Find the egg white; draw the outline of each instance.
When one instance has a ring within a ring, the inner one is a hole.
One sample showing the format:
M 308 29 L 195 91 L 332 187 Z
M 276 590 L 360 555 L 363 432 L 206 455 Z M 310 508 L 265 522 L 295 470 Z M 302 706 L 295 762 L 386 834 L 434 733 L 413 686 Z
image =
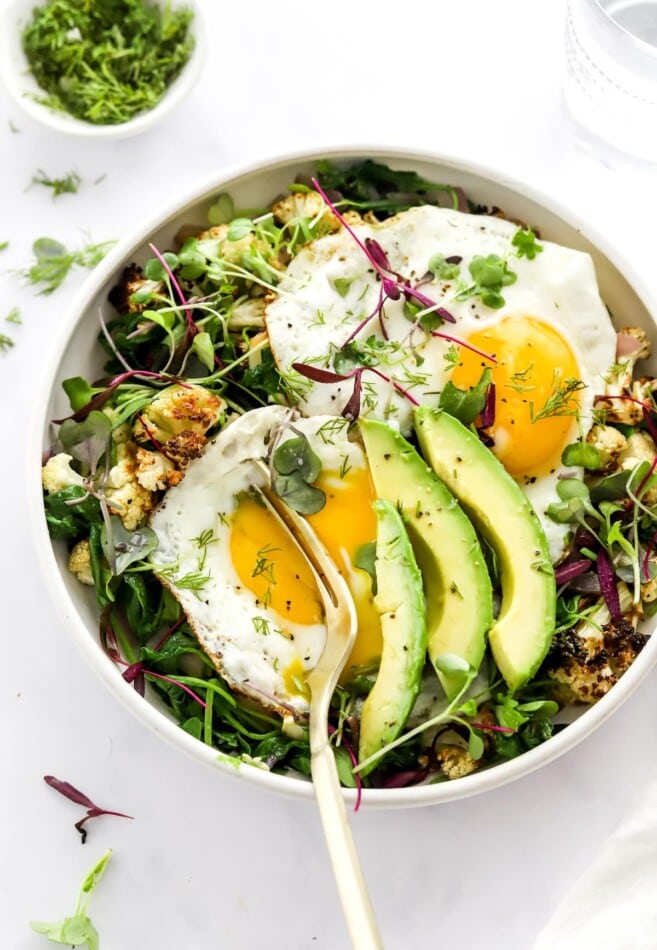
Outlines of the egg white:
M 606 309 L 600 297 L 593 262 L 588 254 L 541 240 L 542 250 L 533 260 L 517 257 L 511 242 L 519 225 L 497 217 L 469 214 L 428 205 L 411 209 L 376 225 L 362 224 L 353 228 L 360 239 L 374 238 L 386 252 L 392 269 L 412 282 L 421 281 L 420 291 L 452 314 L 456 323 L 445 323 L 441 329 L 459 339 L 511 317 L 530 317 L 556 327 L 574 353 L 585 388 L 580 392 L 580 427 L 584 436 L 591 427 L 594 396 L 605 389 L 605 376 L 615 359 L 616 336 Z M 353 382 L 314 383 L 294 371 L 294 362 L 332 369 L 332 356 L 346 341 L 363 318 L 374 310 L 380 293 L 380 281 L 360 247 L 345 229 L 308 244 L 291 262 L 280 283 L 278 296 L 267 306 L 266 321 L 272 351 L 280 370 L 298 391 L 300 409 L 307 415 L 341 413 L 353 390 Z M 403 300 L 385 303 L 385 326 L 389 344 L 377 367 L 420 403 L 436 406 L 451 370 L 444 358 L 450 343 L 414 329 L 403 313 Z M 504 257 L 517 276 L 516 282 L 503 288 L 504 306 L 495 310 L 484 305 L 478 297 L 455 300 L 460 281 L 469 282 L 468 265 L 476 255 Z M 413 404 L 390 383 L 365 371 L 361 413 L 396 424 L 405 435 L 412 430 Z M 567 472 L 562 466 L 532 482 L 518 480 L 538 513 L 547 536 L 553 560 L 561 554 L 568 527 L 555 524 L 544 514 L 548 504 L 556 499 L 556 481 Z M 429 260 L 436 254 L 461 257 L 459 280 L 441 281 L 433 278 L 426 280 Z M 385 340 L 376 316 L 358 333 L 357 340 Z
M 230 557 L 230 517 L 238 506 L 238 497 L 254 486 L 263 485 L 263 473 L 252 461 L 266 458 L 272 438 L 279 432 L 280 443 L 296 435 L 292 430 L 279 428 L 290 416 L 290 411 L 278 405 L 250 411 L 227 425 L 207 447 L 203 456 L 191 463 L 183 480 L 169 490 L 150 522 L 159 544 L 151 558 L 155 570 L 170 588 L 182 606 L 204 650 L 231 686 L 264 706 L 285 715 L 304 716 L 309 706 L 305 697 L 289 691 L 283 673 L 292 663 L 300 661 L 306 672 L 315 666 L 325 643 L 326 631 L 324 624 L 295 624 L 257 601 L 254 594 L 243 586 Z M 324 416 L 308 419 L 294 419 L 294 427 L 305 435 L 327 471 L 339 470 L 342 464 L 358 469 L 366 465 L 362 447 L 348 440 L 347 425 L 332 424 L 329 439 L 321 426 L 337 422 Z M 180 580 L 190 574 L 201 574 L 206 578 L 199 590 L 181 588 Z M 211 532 L 212 541 L 200 547 L 198 540 L 204 532 Z M 261 618 L 267 625 L 258 624 L 253 618 Z M 293 640 L 279 632 L 283 627 Z

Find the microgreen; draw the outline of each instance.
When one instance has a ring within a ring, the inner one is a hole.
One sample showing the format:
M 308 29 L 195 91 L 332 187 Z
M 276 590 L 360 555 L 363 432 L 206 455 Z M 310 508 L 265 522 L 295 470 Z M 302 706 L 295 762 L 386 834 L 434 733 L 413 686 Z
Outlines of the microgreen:
M 460 358 L 457 346 L 455 344 L 451 344 L 443 355 L 443 359 L 449 369 L 453 369 L 459 365 Z
M 0 333 L 0 352 L 6 352 L 15 345 L 14 340 L 6 334 Z
M 75 171 L 70 172 L 65 176 L 61 178 L 51 178 L 40 168 L 32 178 L 30 183 L 34 184 L 41 185 L 52 190 L 52 197 L 54 199 L 65 193 L 77 193 L 79 186 L 82 182 L 81 176 Z
M 99 411 L 92 411 L 83 422 L 76 422 L 72 420 L 65 420 L 62 424 L 59 431 L 59 438 L 64 450 L 85 466 L 87 472 L 94 476 L 100 458 L 107 453 L 112 430 L 112 425 L 107 415 Z
M 230 222 L 234 217 L 234 206 L 233 201 L 230 195 L 226 193 L 221 193 L 215 200 L 208 211 L 208 221 L 211 226 L 215 226 Z
M 151 527 L 145 526 L 135 530 L 126 530 L 119 516 L 111 515 L 108 523 L 104 523 L 101 533 L 101 542 L 104 552 L 113 574 L 120 575 L 132 564 L 143 559 L 157 549 L 158 543 L 157 536 Z
M 477 254 L 468 265 L 473 282 L 461 288 L 457 293 L 455 299 L 461 301 L 477 295 L 483 304 L 492 309 L 498 309 L 504 306 L 505 300 L 501 292 L 504 287 L 513 284 L 517 279 L 517 274 L 509 269 L 507 261 L 495 254 L 490 254 L 485 257 Z
M 4 251 L 8 246 L 9 248 L 9 241 L 7 240 L 3 240 L 5 241 L 0 241 L 0 251 Z
M 96 244 L 89 244 L 77 250 L 71 251 L 61 243 L 51 238 L 41 237 L 34 242 L 32 248 L 34 260 L 30 265 L 17 273 L 28 284 L 41 288 L 38 293 L 47 295 L 53 293 L 62 283 L 74 267 L 93 269 L 101 261 L 117 241 L 112 240 Z
M 275 493 L 294 510 L 305 515 L 316 513 L 322 509 L 326 502 L 325 492 L 313 485 L 321 473 L 321 461 L 310 445 L 306 437 L 299 434 L 296 438 L 288 439 L 277 447 L 273 453 L 271 463 L 273 470 L 272 487 Z
M 460 265 L 462 258 L 457 255 L 451 256 L 447 258 L 441 253 L 437 253 L 431 257 L 428 263 L 428 270 L 433 274 L 436 279 L 447 281 L 456 279 L 460 273 Z
M 536 236 L 532 230 L 528 228 L 520 228 L 514 235 L 511 241 L 512 245 L 516 248 L 516 257 L 525 257 L 529 260 L 533 260 L 537 254 L 543 252 L 543 246 L 537 242 Z
M 447 381 L 440 395 L 439 408 L 458 419 L 466 426 L 471 425 L 477 417 L 481 415 L 486 407 L 488 392 L 492 384 L 492 374 L 490 368 L 485 368 L 478 382 L 470 388 L 461 389 L 453 384 L 451 380 Z
M 42 91 L 34 97 L 37 102 L 95 124 L 116 124 L 125 122 L 137 114 L 153 108 L 188 61 L 194 42 L 189 29 L 194 13 L 185 7 L 173 9 L 137 0 L 97 0 L 92 4 L 80 4 L 73 0 L 54 0 L 33 10 L 31 20 L 22 32 L 22 45 L 31 70 Z
M 131 816 L 99 807 L 87 796 L 69 783 L 58 779 L 51 775 L 45 775 L 44 781 L 62 795 L 77 804 L 82 805 L 87 809 L 86 815 L 74 824 L 81 837 L 81 843 L 85 844 L 88 832 L 84 825 L 91 819 L 105 815 L 120 817 L 131 819 Z
M 601 455 L 599 451 L 595 446 L 583 441 L 577 441 L 566 446 L 562 453 L 561 460 L 564 465 L 569 466 L 577 466 L 592 470 L 599 470 L 602 463 Z
M 30 927 L 37 933 L 47 936 L 51 942 L 68 945 L 72 947 L 86 946 L 90 950 L 99 950 L 99 939 L 97 931 L 87 913 L 89 902 L 92 894 L 103 876 L 112 853 L 109 849 L 92 869 L 82 882 L 74 910 L 72 915 L 56 922 L 31 922 Z

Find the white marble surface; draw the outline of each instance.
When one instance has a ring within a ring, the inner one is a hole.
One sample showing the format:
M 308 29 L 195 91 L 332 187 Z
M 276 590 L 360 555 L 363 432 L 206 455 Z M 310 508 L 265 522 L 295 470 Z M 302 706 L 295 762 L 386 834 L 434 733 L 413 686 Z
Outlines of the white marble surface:
M 205 0 L 212 60 L 186 108 L 158 129 L 134 140 L 97 144 L 56 137 L 25 119 L 0 90 L 0 239 L 12 242 L 0 256 L 0 331 L 14 335 L 15 349 L 0 356 L 1 514 L 0 576 L 3 594 L 0 706 L 3 776 L 0 782 L 0 946 L 9 950 L 36 950 L 47 943 L 27 929 L 29 919 L 54 919 L 70 911 L 80 879 L 106 848 L 114 848 L 113 860 L 90 908 L 105 950 L 165 950 L 342 949 L 348 945 L 314 807 L 272 797 L 188 760 L 133 719 L 104 688 L 82 661 L 50 601 L 36 566 L 23 490 L 26 436 L 32 393 L 62 309 L 84 275 L 76 274 L 52 297 L 37 297 L 10 272 L 29 260 L 31 241 L 45 234 L 72 244 L 120 236 L 161 201 L 235 160 L 250 159 L 317 144 L 401 143 L 474 158 L 551 192 L 606 233 L 650 279 L 656 257 L 657 170 L 623 162 L 607 165 L 577 148 L 560 100 L 563 2 L 462 0 L 448 4 L 281 0 L 276 3 Z M 655 672 L 616 714 L 578 748 L 524 780 L 474 799 L 410 812 L 360 812 L 352 822 L 385 941 L 390 950 L 427 946 L 526 950 L 557 903 L 597 852 L 653 769 L 657 751 Z M 72 826 L 80 811 L 42 783 L 47 772 L 69 780 L 103 805 L 133 814 L 135 820 L 97 819 L 83 848 Z M 53 200 L 43 188 L 27 187 L 37 167 L 58 176 L 74 167 L 86 180 L 79 193 Z M 4 325 L 4 314 L 17 304 L 23 312 L 23 326 Z

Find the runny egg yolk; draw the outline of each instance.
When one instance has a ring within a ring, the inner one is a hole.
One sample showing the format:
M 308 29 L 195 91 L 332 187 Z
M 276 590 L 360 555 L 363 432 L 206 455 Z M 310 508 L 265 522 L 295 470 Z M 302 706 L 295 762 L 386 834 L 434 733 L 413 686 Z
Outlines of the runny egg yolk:
M 261 605 L 272 608 L 281 618 L 283 627 L 286 618 L 296 624 L 321 624 L 323 617 L 321 602 L 312 570 L 285 528 L 269 510 L 253 498 L 244 495 L 240 500 L 232 518 L 232 529 L 230 533 L 230 554 L 232 563 L 243 586 L 252 592 Z
M 337 473 L 322 473 L 317 485 L 326 493 L 326 504 L 322 510 L 310 516 L 308 520 L 347 582 L 355 604 L 358 621 L 357 638 L 345 668 L 347 675 L 351 666 L 365 664 L 381 656 L 382 636 L 379 615 L 374 608 L 370 577 L 365 571 L 353 566 L 359 547 L 376 540 L 376 517 L 371 505 L 375 497 L 369 471 L 366 467 L 352 468 L 343 477 Z
M 490 432 L 494 440 L 493 451 L 509 472 L 516 477 L 542 475 L 558 465 L 564 447 L 572 440 L 575 427 L 574 417 L 579 407 L 580 371 L 575 357 L 569 345 L 556 328 L 534 317 L 506 317 L 495 325 L 477 331 L 467 338 L 467 342 L 497 359 L 496 365 L 461 346 L 459 353 L 459 362 L 452 374 L 452 381 L 458 388 L 468 388 L 478 382 L 485 367 L 490 367 L 495 387 L 495 420 Z M 570 395 L 564 392 L 570 386 Z
M 253 498 L 245 494 L 241 499 L 231 519 L 230 544 L 231 561 L 242 585 L 253 593 L 261 604 L 270 608 L 280 616 L 283 631 L 286 618 L 294 624 L 315 624 L 323 621 L 321 601 L 311 569 L 287 531 L 269 511 Z M 345 670 L 380 657 L 382 640 L 379 616 L 374 607 L 369 574 L 353 565 L 358 549 L 376 538 L 376 520 L 372 507 L 374 493 L 368 469 L 360 467 L 344 473 L 323 472 L 316 484 L 326 493 L 326 504 L 321 511 L 307 518 L 346 580 L 354 599 L 358 620 L 357 639 Z

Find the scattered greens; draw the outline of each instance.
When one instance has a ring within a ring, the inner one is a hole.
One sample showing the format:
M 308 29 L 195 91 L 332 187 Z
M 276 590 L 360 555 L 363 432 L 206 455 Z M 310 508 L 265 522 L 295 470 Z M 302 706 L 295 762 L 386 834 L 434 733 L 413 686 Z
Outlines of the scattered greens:
M 7 315 L 5 318 L 5 321 L 18 325 L 22 324 L 22 320 L 19 308 L 15 306 Z
M 79 185 L 83 182 L 81 176 L 75 171 L 69 172 L 65 177 L 59 178 L 51 178 L 43 171 L 40 168 L 37 173 L 32 177 L 31 183 L 43 186 L 52 190 L 52 197 L 54 199 L 65 193 L 77 193 Z
M 0 352 L 6 352 L 10 349 L 15 345 L 13 339 L 5 334 L 0 333 Z
M 48 785 L 70 800 L 77 804 L 82 805 L 87 809 L 86 814 L 83 818 L 77 821 L 74 826 L 81 836 L 81 843 L 85 844 L 88 832 L 84 825 L 91 819 L 105 815 L 110 815 L 118 817 L 130 818 L 131 817 L 122 813 L 101 808 L 93 803 L 85 794 L 81 792 L 69 783 L 58 779 L 50 775 L 48 775 L 43 778 Z
M 101 261 L 116 242 L 112 240 L 96 244 L 89 244 L 77 250 L 71 251 L 61 243 L 51 238 L 41 237 L 34 242 L 32 248 L 35 261 L 18 273 L 26 283 L 39 288 L 39 293 L 46 295 L 53 293 L 62 283 L 74 267 L 93 269 Z
M 6 249 L 9 245 L 9 241 L 5 240 L 5 241 L 0 242 L 0 251 L 2 251 Z
M 190 26 L 193 16 L 190 10 L 136 0 L 97 0 L 81 4 L 73 0 L 52 0 L 33 10 L 32 19 L 22 33 L 23 48 L 32 72 L 43 93 L 35 96 L 37 102 L 94 124 L 120 124 L 155 106 L 187 63 L 193 48 Z
M 45 935 L 52 942 L 66 945 L 74 948 L 87 946 L 88 950 L 99 950 L 99 938 L 98 933 L 87 913 L 91 896 L 101 879 L 104 873 L 111 856 L 111 850 L 108 850 L 92 869 L 82 882 L 74 910 L 71 916 L 55 922 L 31 922 L 30 927 L 37 933 Z

